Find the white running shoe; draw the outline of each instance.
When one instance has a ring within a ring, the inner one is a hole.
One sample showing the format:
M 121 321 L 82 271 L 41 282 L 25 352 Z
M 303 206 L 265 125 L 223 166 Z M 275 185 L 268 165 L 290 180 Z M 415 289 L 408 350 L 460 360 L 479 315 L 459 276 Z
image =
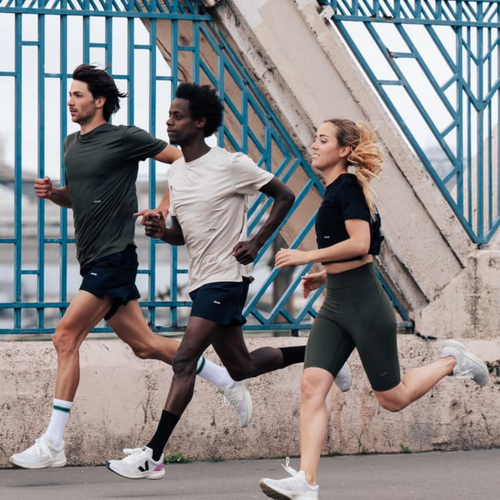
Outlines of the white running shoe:
M 67 461 L 64 450 L 64 441 L 60 449 L 54 448 L 50 439 L 42 435 L 41 437 L 35 440 L 35 444 L 21 453 L 15 454 L 10 457 L 9 462 L 17 466 L 28 469 L 37 469 L 55 467 L 64 467 Z
M 347 361 L 342 367 L 338 373 L 334 380 L 335 383 L 342 392 L 348 392 L 352 384 L 352 371 Z
M 297 471 L 289 466 L 290 459 L 287 456 L 286 465 L 283 465 L 284 469 L 291 475 L 291 477 L 279 480 L 275 480 L 267 478 L 261 479 L 259 485 L 265 495 L 276 500 L 318 500 L 319 486 L 312 487 L 306 482 L 304 471 Z
M 454 340 L 447 340 L 442 344 L 440 358 L 451 356 L 457 361 L 453 371 L 453 376 L 458 379 L 463 380 L 472 380 L 482 387 L 487 384 L 489 380 L 489 374 L 488 369 L 484 362 L 468 351 L 464 345 L 458 341 Z
M 233 405 L 238 413 L 241 427 L 247 427 L 252 417 L 252 402 L 249 390 L 249 379 L 239 382 L 234 382 L 232 385 L 225 389 L 220 389 L 219 391 L 222 395 L 223 404 L 227 406 L 229 405 Z
M 131 449 L 123 449 L 127 456 L 121 460 L 112 460 L 107 462 L 106 467 L 111 471 L 123 477 L 130 479 L 160 479 L 165 476 L 164 461 L 164 455 L 163 453 L 158 461 L 154 461 L 152 457 L 153 451 L 150 447 L 145 446 L 141 448 Z

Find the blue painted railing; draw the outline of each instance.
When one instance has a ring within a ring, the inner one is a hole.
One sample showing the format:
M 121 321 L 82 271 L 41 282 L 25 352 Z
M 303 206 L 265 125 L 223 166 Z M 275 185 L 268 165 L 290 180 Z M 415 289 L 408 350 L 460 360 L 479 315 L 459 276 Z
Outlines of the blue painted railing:
M 332 25 L 340 32 L 372 84 L 399 125 L 470 237 L 479 247 L 490 241 L 500 225 L 500 177 L 498 124 L 500 111 L 499 93 L 500 81 L 500 1 L 495 0 L 321 0 L 321 4 L 331 6 L 333 10 Z
M 120 88 L 130 94 L 115 122 L 134 123 L 161 137 L 165 135 L 164 124 L 173 89 L 185 78 L 215 86 L 226 104 L 225 122 L 216 139 L 220 146 L 249 153 L 260 165 L 287 183 L 298 169 L 305 171 L 309 180 L 298 194 L 292 213 L 300 208 L 311 189 L 323 194 L 323 187 L 238 58 L 203 8 L 195 1 L 56 0 L 50 1 L 0 0 L 0 21 L 6 24 L 4 33 L 11 33 L 0 62 L 0 83 L 7 81 L 14 84 L 13 148 L 15 212 L 12 221 L 12 234 L 0 238 L 0 250 L 4 255 L 12 250 L 14 273 L 11 300 L 0 303 L 0 333 L 52 333 L 79 284 L 72 233 L 71 212 L 61 208 L 55 228 L 49 225 L 50 201 L 28 199 L 23 188 L 28 182 L 25 164 L 31 160 L 38 166 L 32 176 L 44 177 L 53 164 L 61 165 L 56 176 L 63 180 L 62 143 L 72 126 L 67 114 L 66 103 L 71 72 L 78 63 L 99 61 L 108 65 Z M 185 292 L 186 274 L 184 248 L 169 247 L 158 241 L 142 239 L 138 243 L 148 248 L 147 266 L 141 262 L 137 284 L 146 298 L 140 304 L 147 310 L 151 326 L 158 331 L 172 332 L 183 330 L 191 303 Z M 256 259 L 258 277 L 245 311 L 248 321 L 246 330 L 285 331 L 309 329 L 316 312 L 313 305 L 321 290 L 299 305 L 296 291 L 302 274 L 309 268 L 297 270 L 286 289 L 274 303 L 270 297 L 279 271 L 266 264 L 273 258 L 273 241 L 280 235 L 278 230 Z M 164 170 L 151 160 L 147 174 L 149 206 L 155 206 Z M 270 203 L 266 197 L 257 195 L 249 210 L 250 231 L 256 230 Z M 401 304 L 384 283 L 402 320 L 401 326 L 411 328 L 412 322 Z M 312 218 L 290 245 L 296 248 L 312 229 Z M 29 210 L 37 217 L 37 224 L 29 227 Z M 35 60 L 35 78 L 26 75 L 28 63 L 32 69 Z M 26 279 L 36 281 L 36 292 L 31 292 Z M 158 283 L 168 268 L 168 285 Z M 96 333 L 109 330 L 104 323 L 95 328 Z M 33 18 L 37 20 L 34 30 L 26 29 Z M 58 266 L 49 266 L 55 252 Z M 35 129 L 35 134 L 26 134 L 26 128 Z M 28 102 L 32 113 L 25 113 Z

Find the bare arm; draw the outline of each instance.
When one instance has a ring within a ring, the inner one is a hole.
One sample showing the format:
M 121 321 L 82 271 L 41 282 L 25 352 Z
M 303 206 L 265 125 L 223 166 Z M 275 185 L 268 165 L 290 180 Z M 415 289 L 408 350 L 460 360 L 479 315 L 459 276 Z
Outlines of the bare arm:
M 270 182 L 263 186 L 260 191 L 275 199 L 267 220 L 254 237 L 247 241 L 239 242 L 232 251 L 240 264 L 248 264 L 254 261 L 260 249 L 274 232 L 280 225 L 294 203 L 295 197 L 294 193 L 277 178 L 273 178 Z
M 184 245 L 185 243 L 182 231 L 176 217 L 172 217 L 172 225 L 167 229 L 165 219 L 160 211 L 159 214 L 147 216 L 145 223 L 145 232 L 148 237 L 160 239 L 172 245 Z
M 54 188 L 51 179 L 48 177 L 46 177 L 42 179 L 36 179 L 34 182 L 34 187 L 35 193 L 38 198 L 43 198 L 48 199 L 54 203 L 62 207 L 67 208 L 72 208 L 72 202 L 68 185 L 60 188 Z
M 156 160 L 165 163 L 171 164 L 182 156 L 181 150 L 169 144 L 168 144 L 162 151 L 153 158 Z
M 161 213 L 164 219 L 166 219 L 169 212 L 170 200 L 170 193 L 168 188 L 164 195 L 157 208 L 153 209 L 146 209 L 138 212 L 133 215 L 136 217 L 142 216 L 141 225 L 145 226 L 147 219 L 151 216 L 156 216 Z
M 145 226 L 148 217 L 157 215 L 161 212 L 166 220 L 169 211 L 170 199 L 170 194 L 168 189 L 167 189 L 157 208 L 153 209 L 148 209 L 142 210 L 134 214 L 135 218 L 141 216 L 141 225 Z M 180 149 L 176 148 L 169 144 L 161 151 L 161 152 L 154 157 L 154 159 L 163 163 L 171 164 L 182 156 Z
M 342 262 L 350 259 L 367 255 L 370 245 L 370 227 L 368 222 L 358 219 L 354 219 L 345 221 L 346 229 L 349 235 L 348 239 L 326 248 L 316 250 L 306 251 L 283 249 L 278 252 L 276 256 L 276 266 L 279 268 L 294 265 L 302 265 L 310 263 L 327 262 Z

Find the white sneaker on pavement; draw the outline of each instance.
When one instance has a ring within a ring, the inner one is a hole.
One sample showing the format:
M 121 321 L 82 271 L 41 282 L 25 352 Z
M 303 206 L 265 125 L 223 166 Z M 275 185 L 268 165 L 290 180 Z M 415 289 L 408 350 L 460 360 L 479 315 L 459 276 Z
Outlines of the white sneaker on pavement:
M 319 486 L 312 487 L 305 481 L 305 475 L 303 471 L 298 472 L 289 466 L 290 459 L 286 458 L 286 464 L 282 467 L 292 476 L 288 478 L 277 480 L 267 478 L 261 479 L 259 485 L 264 494 L 273 499 L 278 500 L 317 500 L 319 493 Z
M 249 390 L 249 379 L 239 382 L 234 382 L 232 385 L 225 389 L 220 389 L 219 391 L 222 395 L 223 405 L 233 405 L 238 413 L 241 427 L 247 427 L 252 417 L 252 402 Z
M 127 455 L 124 459 L 118 460 L 112 460 L 107 462 L 106 467 L 111 471 L 123 477 L 130 479 L 160 479 L 165 476 L 164 461 L 164 455 L 163 453 L 158 461 L 154 461 L 152 457 L 153 451 L 151 448 L 145 446 L 141 448 L 131 449 L 123 449 Z
M 348 392 L 352 384 L 352 371 L 347 361 L 342 367 L 338 373 L 334 380 L 335 383 L 342 392 Z
M 454 340 L 447 340 L 442 344 L 440 358 L 451 356 L 457 361 L 453 371 L 453 376 L 460 380 L 472 380 L 482 387 L 487 384 L 489 380 L 489 374 L 488 369 L 484 362 L 468 351 L 464 345 L 458 341 Z
M 60 449 L 54 448 L 50 439 L 42 435 L 41 437 L 35 440 L 35 444 L 24 451 L 20 453 L 12 455 L 9 460 L 9 462 L 19 467 L 30 469 L 37 469 L 55 467 L 64 467 L 67 461 L 64 450 L 64 441 Z

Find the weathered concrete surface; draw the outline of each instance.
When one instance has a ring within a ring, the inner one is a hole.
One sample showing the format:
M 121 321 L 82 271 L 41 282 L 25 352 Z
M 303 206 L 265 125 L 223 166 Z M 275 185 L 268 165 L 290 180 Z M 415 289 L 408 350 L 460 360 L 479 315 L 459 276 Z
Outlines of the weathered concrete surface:
M 334 388 L 330 397 L 331 412 L 329 433 L 323 452 L 359 453 L 365 450 L 372 452 L 399 452 L 402 445 L 416 451 L 485 448 L 500 445 L 500 344 L 477 340 L 466 342 L 469 347 L 489 363 L 493 381 L 484 388 L 451 379 L 444 380 L 428 395 L 398 415 L 379 409 L 356 355 L 351 360 L 354 376 L 353 389 L 344 395 Z M 171 368 L 154 361 L 142 361 L 134 357 L 129 348 L 117 340 L 91 340 L 84 342 L 81 352 L 81 383 L 68 425 L 66 436 L 68 461 L 72 465 L 101 464 L 107 459 L 119 456 L 122 448 L 144 444 L 155 430 L 171 380 Z M 240 430 L 236 413 L 232 408 L 223 408 L 214 387 L 202 380 L 197 381 L 196 394 L 174 434 L 167 451 L 171 453 L 181 451 L 189 457 L 197 459 L 264 458 L 299 454 L 299 421 L 301 364 L 252 380 L 251 388 L 254 404 L 254 416 L 248 428 Z M 0 342 L 0 466 L 8 466 L 9 455 L 30 445 L 45 429 L 51 413 L 56 364 L 55 353 L 50 342 Z M 402 371 L 433 361 L 438 355 L 438 343 L 425 341 L 412 336 L 399 336 Z M 304 344 L 305 338 L 248 339 L 250 350 L 267 344 L 277 346 Z
M 165 479 L 158 481 L 127 481 L 109 472 L 103 467 L 70 468 L 32 471 L 22 470 L 0 470 L 0 498 L 22 500 L 91 500 L 125 498 L 132 500 L 148 498 L 160 498 L 180 500 L 250 500 L 267 498 L 259 491 L 258 482 L 263 477 L 282 478 L 284 474 L 281 464 L 284 460 L 254 460 L 219 462 L 200 462 L 167 466 Z M 319 472 L 320 498 L 324 500 L 334 499 L 351 500 L 399 500 L 403 499 L 420 500 L 462 500 L 497 499 L 500 486 L 498 467 L 500 459 L 500 450 L 482 450 L 465 452 L 326 457 L 320 461 Z M 292 460 L 292 466 L 298 467 L 298 460 Z

